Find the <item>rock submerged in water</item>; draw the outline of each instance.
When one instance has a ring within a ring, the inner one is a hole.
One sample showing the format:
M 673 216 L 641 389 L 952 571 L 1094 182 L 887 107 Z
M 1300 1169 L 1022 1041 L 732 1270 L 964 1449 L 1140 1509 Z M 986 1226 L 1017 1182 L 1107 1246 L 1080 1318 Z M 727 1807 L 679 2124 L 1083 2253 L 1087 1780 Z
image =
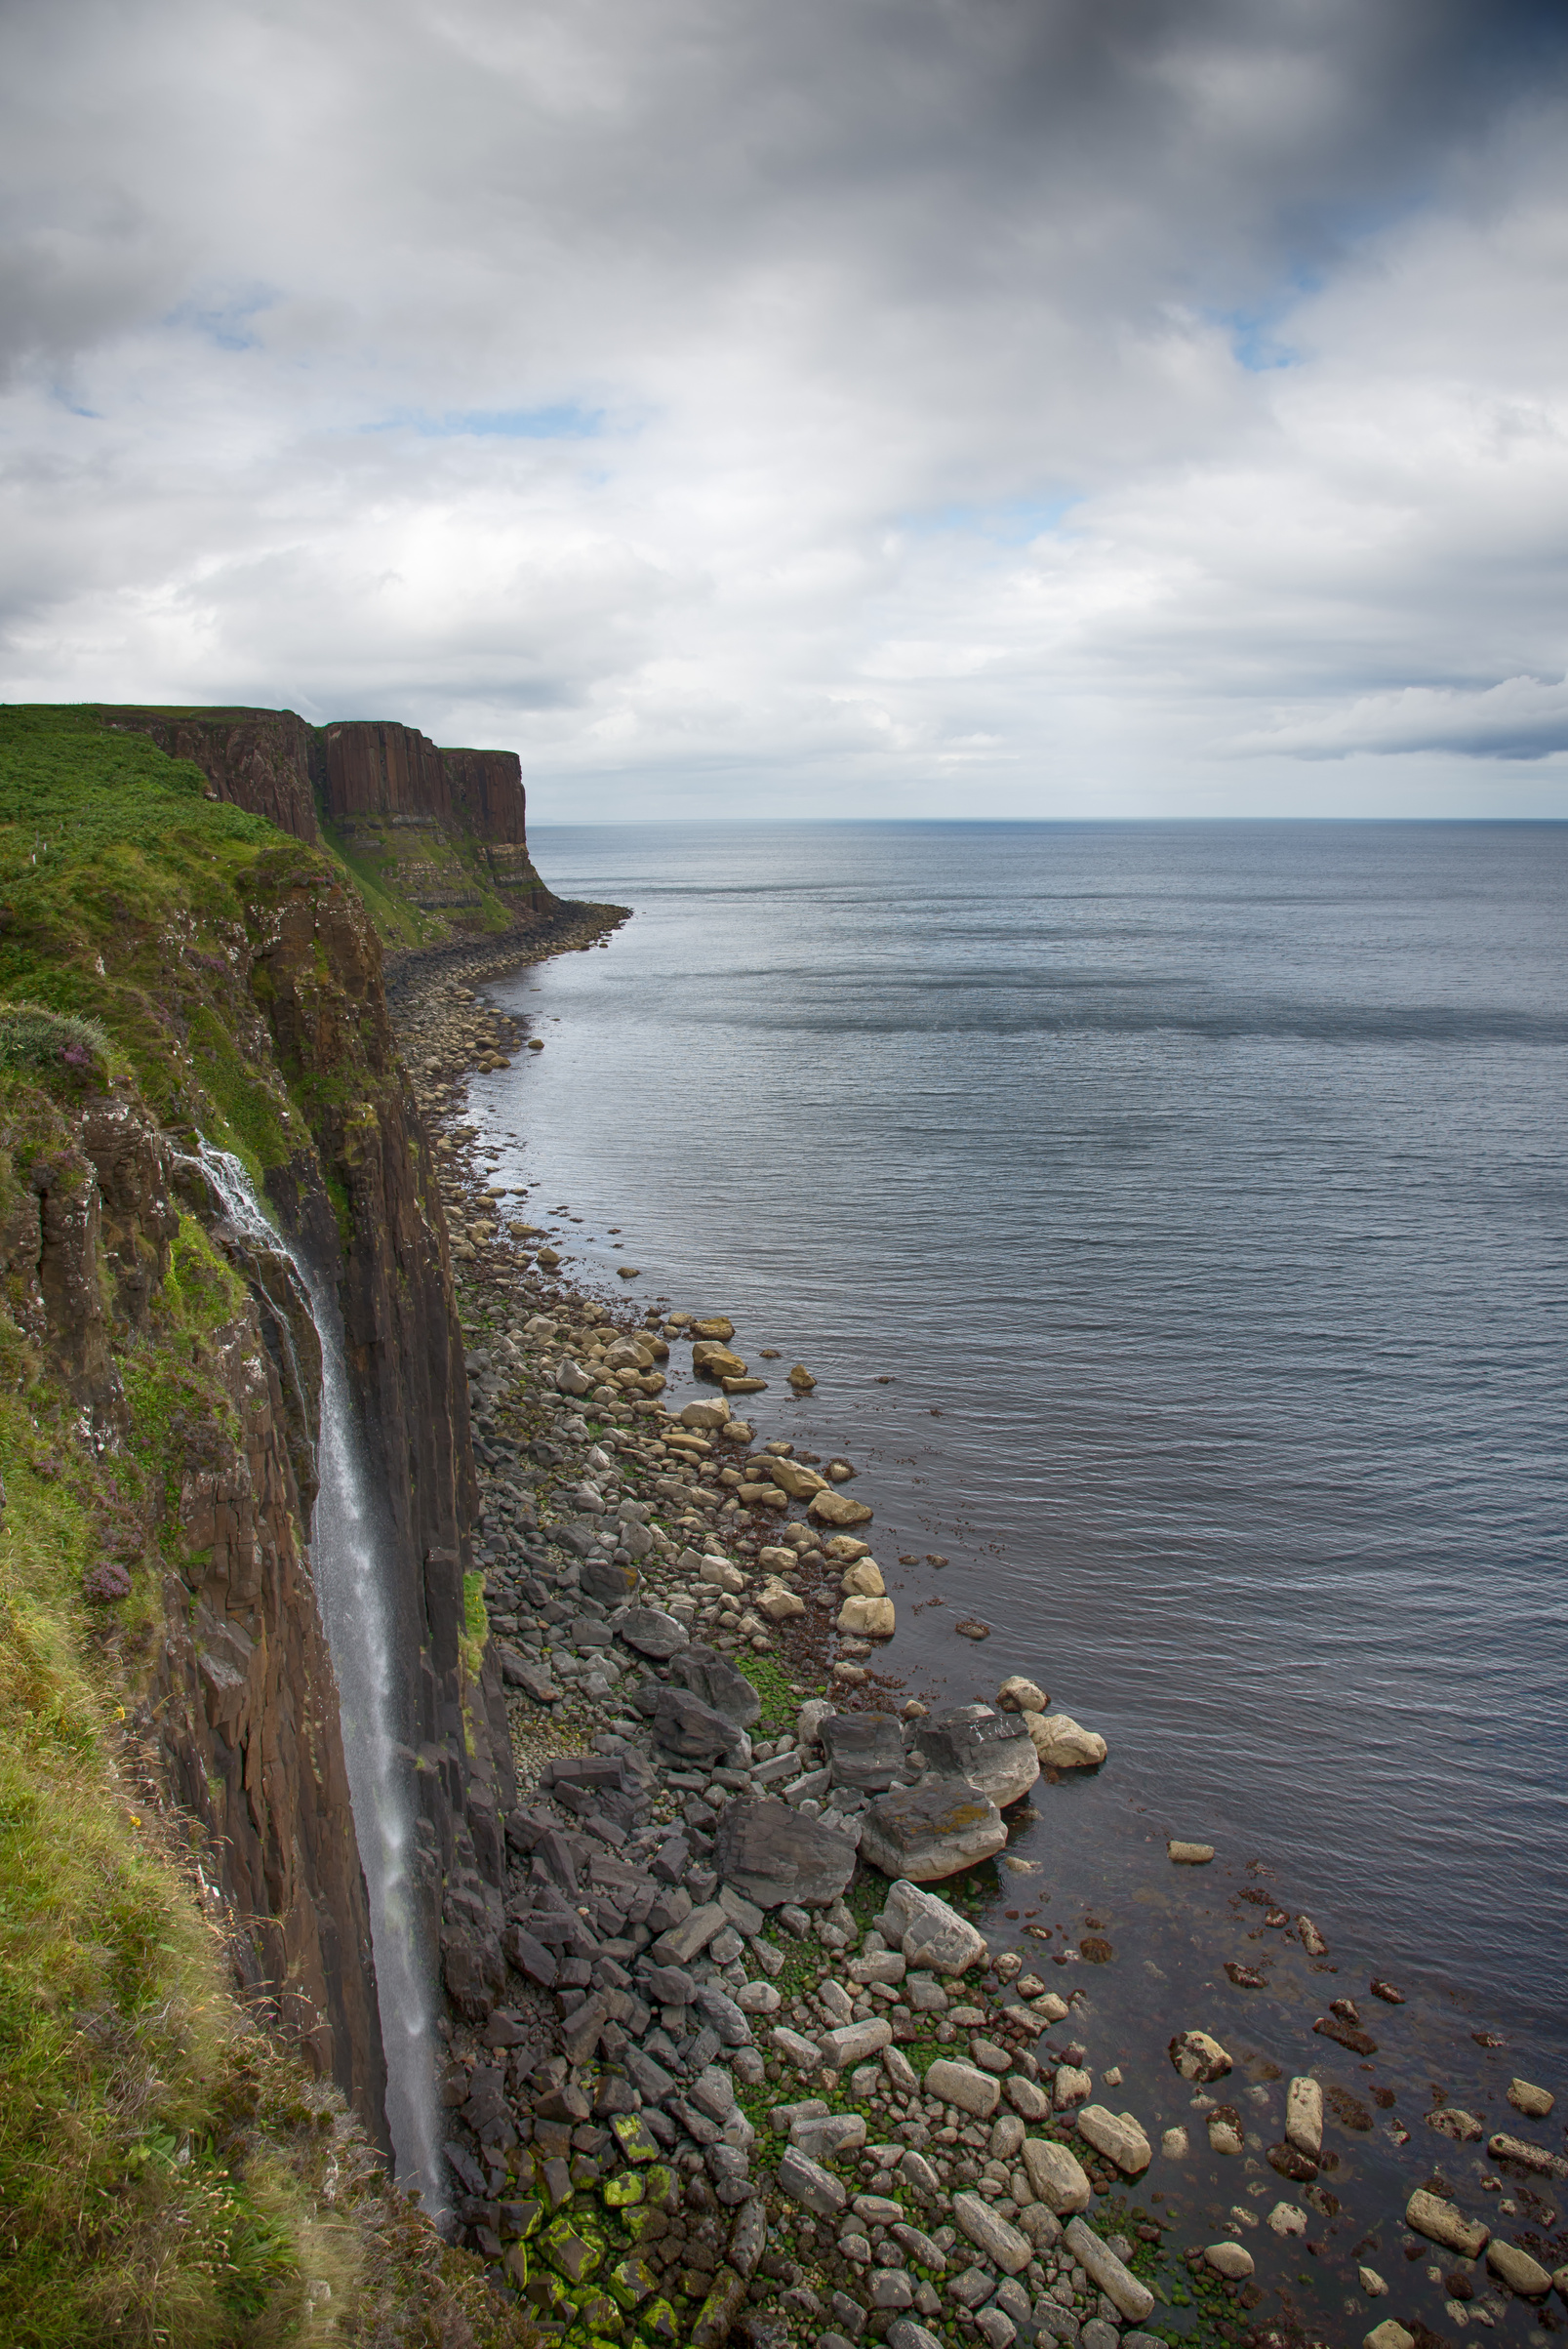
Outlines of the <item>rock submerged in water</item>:
M 1178 2034 L 1170 2041 L 1168 2051 L 1173 2065 L 1184 2079 L 1196 2084 L 1208 2084 L 1232 2070 L 1232 2060 L 1226 2050 L 1211 2035 L 1199 2030 L 1189 2030 Z
M 1007 1843 L 1007 1829 L 996 1804 L 963 1779 L 931 1774 L 914 1787 L 896 1789 L 873 1803 L 866 1812 L 861 1846 L 863 1856 L 890 1877 L 923 1883 L 941 1881 L 996 1854 Z

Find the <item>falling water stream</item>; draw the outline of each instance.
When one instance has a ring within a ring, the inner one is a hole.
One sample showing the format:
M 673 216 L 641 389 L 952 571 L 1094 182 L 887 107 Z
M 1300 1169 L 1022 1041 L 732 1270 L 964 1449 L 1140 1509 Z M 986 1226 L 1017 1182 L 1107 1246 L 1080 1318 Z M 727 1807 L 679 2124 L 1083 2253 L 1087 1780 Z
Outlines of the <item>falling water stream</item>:
M 430 1984 L 420 1947 L 413 1875 L 413 1820 L 398 1762 L 393 1674 L 395 1661 L 383 1572 L 391 1544 L 375 1503 L 347 1378 L 341 1311 L 330 1283 L 266 1218 L 240 1159 L 202 1144 L 201 1159 L 232 1221 L 246 1238 L 287 1255 L 304 1289 L 322 1349 L 322 1386 L 317 1471 L 320 1484 L 309 1530 L 315 1587 L 339 1689 L 342 1740 L 356 1835 L 367 1888 L 387 2082 L 386 2110 L 399 2183 L 422 2191 L 425 2208 L 433 2213 L 444 2200 L 434 2092 Z

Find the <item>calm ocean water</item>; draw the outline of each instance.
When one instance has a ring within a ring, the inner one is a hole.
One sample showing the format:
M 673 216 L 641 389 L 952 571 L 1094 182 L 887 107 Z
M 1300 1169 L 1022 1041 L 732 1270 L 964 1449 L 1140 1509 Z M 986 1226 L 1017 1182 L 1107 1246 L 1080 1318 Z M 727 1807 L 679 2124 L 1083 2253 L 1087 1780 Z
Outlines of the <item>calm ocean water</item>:
M 893 1664 L 915 1688 L 989 1695 L 1003 1671 L 1026 1670 L 1111 1743 L 1111 1764 L 1094 1783 L 1056 1790 L 1038 1834 L 1047 1865 L 1092 1893 L 1092 1869 L 1149 1865 L 1148 1839 L 1186 1833 L 1267 1868 L 1345 1943 L 1560 2055 L 1568 1702 L 1564 1580 L 1568 827 L 1510 825 L 848 825 L 539 829 L 536 859 L 554 889 L 636 910 L 612 946 L 499 984 L 549 1042 L 473 1097 L 541 1208 L 568 1202 L 577 1275 L 619 1296 L 618 1261 L 643 1268 L 631 1295 L 732 1314 L 744 1354 L 805 1359 L 821 1383 L 806 1403 L 771 1388 L 758 1431 L 851 1453 L 876 1505 L 875 1546 L 901 1608 Z M 972 1611 L 996 1627 L 978 1650 L 951 1632 Z

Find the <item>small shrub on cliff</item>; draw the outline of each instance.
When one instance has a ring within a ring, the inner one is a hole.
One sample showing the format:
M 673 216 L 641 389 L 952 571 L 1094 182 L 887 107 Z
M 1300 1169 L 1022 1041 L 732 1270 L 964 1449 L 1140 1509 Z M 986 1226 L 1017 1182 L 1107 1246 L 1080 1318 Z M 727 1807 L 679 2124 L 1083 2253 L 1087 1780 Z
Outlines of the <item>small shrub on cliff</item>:
M 112 1041 L 99 1020 L 57 1012 L 37 1002 L 21 1000 L 0 1004 L 0 1070 L 12 1072 L 91 1072 L 105 1069 L 115 1056 Z

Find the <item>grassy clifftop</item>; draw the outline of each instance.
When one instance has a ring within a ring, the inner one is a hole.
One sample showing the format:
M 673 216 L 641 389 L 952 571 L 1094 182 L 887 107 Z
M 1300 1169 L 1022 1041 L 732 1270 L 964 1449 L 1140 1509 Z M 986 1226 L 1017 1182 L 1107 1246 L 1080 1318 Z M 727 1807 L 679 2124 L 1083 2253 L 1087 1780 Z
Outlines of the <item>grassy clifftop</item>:
M 26 2349 L 107 2342 L 255 2345 L 316 2340 L 462 2344 L 521 2337 L 477 2273 L 385 2190 L 371 2149 L 338 2095 L 257 2031 L 236 1996 L 211 1861 L 189 1817 L 167 1802 L 153 1751 L 131 1735 L 149 1671 L 161 1652 L 175 1566 L 180 1428 L 202 1424 L 229 1439 L 234 1401 L 221 1371 L 246 1292 L 193 1215 L 172 1211 L 167 1243 L 124 1270 L 144 1300 L 132 1322 L 106 1271 L 71 1310 L 104 1334 L 123 1419 L 108 1436 L 84 1403 L 51 1297 L 40 1298 L 23 1242 L 39 1226 L 40 1168 L 68 1213 L 85 1112 L 116 1102 L 177 1133 L 202 1132 L 241 1154 L 258 1176 L 304 1154 L 342 1107 L 320 1097 L 320 1073 L 275 1050 L 257 988 L 258 952 L 287 907 L 343 887 L 335 857 L 208 795 L 202 776 L 141 736 L 107 733 L 85 711 L 0 710 L 0 2333 Z

